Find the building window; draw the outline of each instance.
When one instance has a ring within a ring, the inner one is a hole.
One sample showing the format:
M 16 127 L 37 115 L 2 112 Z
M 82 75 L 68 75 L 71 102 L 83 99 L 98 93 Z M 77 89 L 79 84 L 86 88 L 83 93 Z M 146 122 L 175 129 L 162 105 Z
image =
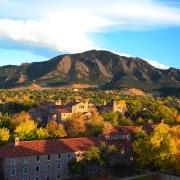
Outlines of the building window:
M 23 180 L 29 180 L 29 179 L 26 175 L 25 177 L 24 175 Z
M 82 155 L 79 153 L 75 155 L 78 157 L 80 157 Z
M 57 154 L 57 158 L 60 159 L 61 158 L 61 154 Z
M 35 180 L 40 180 L 39 176 L 37 176 L 36 175 Z
M 95 174 L 97 171 L 98 171 L 96 166 L 94 169 Z
M 47 158 L 48 162 L 50 159 L 50 155 L 48 155 Z
M 57 120 L 57 114 L 53 114 L 53 120 Z
M 11 158 L 11 165 L 16 165 L 16 158 Z
M 13 168 L 11 170 L 11 176 L 15 176 L 16 174 L 16 170 L 17 169 Z
M 84 109 L 84 106 L 82 105 L 78 107 L 81 109 Z
M 69 155 L 68 153 L 67 158 L 70 159 L 71 157 L 70 153 Z
M 28 168 L 26 167 L 23 168 L 23 173 L 26 174 L 28 174 Z
M 47 164 L 46 166 L 46 170 L 49 171 L 51 167 L 50 164 Z
M 28 163 L 29 162 L 29 158 L 28 157 L 24 157 L 24 163 Z
M 125 155 L 125 160 L 128 161 L 129 159 L 127 155 Z
M 60 169 L 60 164 L 58 162 L 57 167 L 57 169 Z
M 46 175 L 46 180 L 50 180 L 50 176 L 48 175 Z
M 40 161 L 40 157 L 38 156 L 36 156 L 36 162 L 39 162 Z
M 60 178 L 60 174 L 57 174 L 57 178 L 59 179 Z
M 40 171 L 40 167 L 38 166 L 36 166 L 36 172 L 39 172 Z

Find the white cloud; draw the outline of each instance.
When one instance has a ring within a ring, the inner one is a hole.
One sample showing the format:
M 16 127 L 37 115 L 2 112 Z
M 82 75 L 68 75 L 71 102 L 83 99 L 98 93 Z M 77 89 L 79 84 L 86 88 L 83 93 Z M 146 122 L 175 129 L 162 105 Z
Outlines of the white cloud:
M 26 1 L 21 2 L 18 0 L 14 0 L 12 5 L 12 1 L 9 0 L 5 1 L 0 0 L 0 5 L 3 9 L 0 13 L 5 17 L 0 19 L 0 37 L 6 37 L 18 42 L 21 42 L 27 44 L 31 44 L 34 46 L 39 46 L 46 47 L 63 52 L 77 52 L 102 47 L 95 47 L 97 46 L 92 40 L 88 33 L 106 31 L 109 29 L 117 29 L 140 30 L 173 26 L 180 26 L 180 9 L 157 3 L 155 0 L 134 0 L 130 1 L 124 0 L 85 0 L 87 1 L 81 0 L 60 0 L 62 1 L 54 0 L 49 1 L 47 0 L 32 0 L 28 5 Z M 151 63 L 162 68 L 166 67 L 166 66 L 159 64 L 155 61 L 152 61 Z M 14 9 L 21 9 L 19 12 Z M 17 17 L 15 19 L 11 17 Z
M 159 61 L 151 60 L 146 59 L 146 61 L 147 61 L 152 65 L 157 68 L 162 69 L 168 69 L 169 67 L 170 66 L 157 62 Z
M 20 19 L 16 20 L 8 18 L 6 19 L 0 19 L 0 37 L 7 37 L 13 40 L 25 43 L 47 47 L 58 50 L 62 52 L 75 52 L 87 50 L 92 48 L 96 48 L 96 45 L 91 40 L 88 35 L 89 33 L 94 32 L 103 31 L 107 28 L 113 28 L 133 30 L 136 29 L 152 28 L 164 26 L 175 26 L 180 25 L 180 9 L 158 4 L 151 0 L 142 0 L 126 1 L 125 0 L 99 1 L 92 0 L 84 1 L 80 0 L 75 3 L 72 0 L 59 2 L 54 0 L 51 4 L 46 1 L 40 1 L 39 3 L 31 2 L 32 6 L 31 9 L 37 5 L 39 8 L 39 18 L 35 19 Z M 29 11 L 26 6 L 25 10 Z M 40 5 L 42 5 L 42 12 L 40 6 Z M 24 6 L 21 3 L 21 8 Z M 44 11 L 46 8 L 46 14 Z
M 39 20 L 20 20 L 4 19 L 0 19 L 0 37 L 7 37 L 15 41 L 29 44 L 38 45 L 61 51 L 62 52 L 74 52 L 83 51 L 88 49 L 95 48 L 95 46 L 88 37 L 88 33 L 92 31 L 99 31 L 99 27 L 109 24 L 107 20 L 101 18 L 85 12 L 81 12 L 74 10 L 63 10 L 65 11 L 49 13 Z

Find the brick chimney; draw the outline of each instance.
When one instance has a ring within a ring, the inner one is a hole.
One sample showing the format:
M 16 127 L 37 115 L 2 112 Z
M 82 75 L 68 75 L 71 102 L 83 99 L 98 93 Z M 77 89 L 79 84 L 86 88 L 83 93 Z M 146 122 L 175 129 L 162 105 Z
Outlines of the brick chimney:
M 12 139 L 10 141 L 10 145 L 15 146 L 15 147 L 19 145 L 19 137 L 12 137 Z
M 15 137 L 14 141 L 14 145 L 17 146 L 19 145 L 19 137 Z

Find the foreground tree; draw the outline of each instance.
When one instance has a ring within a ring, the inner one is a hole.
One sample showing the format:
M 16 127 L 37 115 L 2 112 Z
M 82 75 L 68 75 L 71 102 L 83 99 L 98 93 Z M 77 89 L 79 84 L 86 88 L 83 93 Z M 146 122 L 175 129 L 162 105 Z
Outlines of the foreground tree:
M 177 146 L 176 150 L 177 149 L 175 157 L 175 162 L 174 166 L 177 172 L 180 173 L 180 125 L 175 126 L 170 128 L 170 133 L 174 139 L 174 140 L 176 143 L 176 148 Z
M 69 165 L 71 173 L 74 174 L 82 174 L 86 172 L 86 166 L 85 161 L 80 161 L 75 160 L 71 161 Z
M 100 145 L 100 149 L 101 153 L 100 155 L 101 161 L 106 167 L 110 167 L 114 160 L 115 162 L 118 155 L 118 151 L 116 147 L 117 146 L 111 145 L 109 145 L 104 142 L 103 141 Z
M 154 132 L 149 135 L 143 134 L 142 133 L 138 136 L 133 145 L 134 151 L 137 153 L 139 162 L 142 168 L 143 167 L 144 167 L 151 164 L 153 166 L 164 170 L 165 169 L 171 167 L 174 162 L 175 158 L 176 150 L 176 144 L 173 138 L 170 133 L 170 129 L 168 125 L 161 123 L 155 127 Z
M 95 146 L 93 146 L 89 148 L 85 153 L 84 159 L 89 162 L 97 163 L 101 163 L 101 157 L 100 159 L 101 152 L 100 148 Z
M 95 167 L 104 167 L 109 168 L 115 157 L 115 159 L 116 159 L 118 151 L 116 147 L 113 145 L 109 145 L 103 142 L 98 146 L 92 146 L 88 148 L 84 155 L 83 159 L 80 160 L 76 159 L 70 162 L 69 165 L 71 173 L 76 174 L 81 174 L 81 175 L 87 172 L 87 170 Z

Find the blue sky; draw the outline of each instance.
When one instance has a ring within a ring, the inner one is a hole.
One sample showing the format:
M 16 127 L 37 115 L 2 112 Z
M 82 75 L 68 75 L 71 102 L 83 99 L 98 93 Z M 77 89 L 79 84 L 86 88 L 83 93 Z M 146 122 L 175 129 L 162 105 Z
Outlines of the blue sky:
M 60 54 L 81 52 L 92 49 L 101 49 L 110 50 L 116 53 L 124 55 L 144 58 L 156 67 L 163 68 L 173 67 L 180 68 L 180 2 L 177 0 L 101 0 L 75 0 L 50 0 L 33 0 L 29 1 L 25 0 L 0 0 L 0 65 L 13 64 L 19 65 L 24 62 L 43 61 Z

